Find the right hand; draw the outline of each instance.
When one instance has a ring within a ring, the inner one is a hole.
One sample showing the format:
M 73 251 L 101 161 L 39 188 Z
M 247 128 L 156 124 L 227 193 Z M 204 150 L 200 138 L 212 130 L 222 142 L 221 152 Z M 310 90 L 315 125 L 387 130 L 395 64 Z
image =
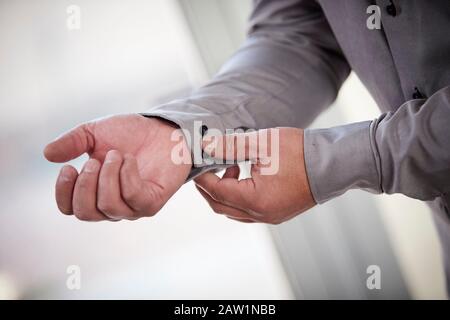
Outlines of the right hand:
M 134 114 L 103 118 L 82 124 L 64 134 L 46 146 L 43 154 L 51 162 L 67 162 L 87 152 L 90 157 L 79 174 L 74 167 L 67 165 L 62 168 L 56 182 L 55 193 L 58 208 L 65 214 L 74 214 L 79 220 L 94 221 L 127 219 L 131 220 L 156 214 L 185 181 L 191 169 L 190 156 L 187 145 L 183 138 L 182 152 L 190 158 L 182 164 L 175 164 L 172 160 L 171 155 L 173 148 L 179 145 L 181 141 L 171 141 L 171 135 L 178 128 L 167 121 L 156 118 L 149 118 Z
M 213 137 L 212 141 L 203 141 L 203 150 L 212 158 L 235 161 L 254 160 L 251 169 L 251 178 L 239 180 L 239 166 L 228 167 L 222 179 L 211 172 L 206 172 L 195 179 L 197 188 L 216 213 L 223 214 L 229 218 L 243 222 L 260 222 L 274 224 L 279 224 L 290 219 L 311 208 L 316 204 L 311 192 L 306 170 L 304 155 L 304 130 L 297 128 L 273 128 L 250 132 Z

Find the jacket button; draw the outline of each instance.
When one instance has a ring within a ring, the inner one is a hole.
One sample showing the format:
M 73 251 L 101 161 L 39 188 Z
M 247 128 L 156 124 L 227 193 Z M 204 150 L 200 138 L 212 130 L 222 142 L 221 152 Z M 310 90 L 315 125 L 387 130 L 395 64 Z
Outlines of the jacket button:
M 397 15 L 397 9 L 395 5 L 392 0 L 390 0 L 390 4 L 386 6 L 386 10 L 388 14 L 394 17 Z
M 207 133 L 208 129 L 209 128 L 205 125 L 202 125 L 201 128 L 201 132 L 200 132 L 202 136 L 202 137 Z
M 200 133 L 202 137 L 203 138 L 207 132 L 208 131 L 208 127 L 206 125 L 202 125 L 200 129 Z M 201 153 L 202 159 L 205 159 L 206 158 L 206 154 L 202 148 Z
M 416 86 L 414 89 L 414 92 L 412 96 L 413 99 L 424 99 L 425 97 L 418 89 Z

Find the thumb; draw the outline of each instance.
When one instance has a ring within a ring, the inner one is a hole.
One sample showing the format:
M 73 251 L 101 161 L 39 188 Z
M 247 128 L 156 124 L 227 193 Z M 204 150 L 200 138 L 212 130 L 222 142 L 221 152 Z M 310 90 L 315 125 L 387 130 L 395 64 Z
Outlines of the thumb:
M 74 159 L 86 152 L 89 152 L 93 147 L 94 143 L 94 139 L 92 135 L 88 130 L 86 124 L 82 124 L 67 132 L 63 134 L 47 145 L 44 150 L 44 155 L 46 159 L 52 162 L 66 162 L 70 160 Z
M 255 131 L 245 133 L 237 133 L 225 135 L 205 136 L 202 141 L 202 150 L 211 157 L 216 159 L 220 159 L 234 161 L 257 160 L 261 156 L 261 152 L 270 150 L 270 130 L 266 129 Z

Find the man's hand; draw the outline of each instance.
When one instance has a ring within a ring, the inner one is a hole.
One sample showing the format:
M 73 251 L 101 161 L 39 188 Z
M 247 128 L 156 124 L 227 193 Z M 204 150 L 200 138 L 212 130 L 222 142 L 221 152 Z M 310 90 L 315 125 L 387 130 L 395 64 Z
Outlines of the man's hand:
M 190 171 L 191 164 L 175 164 L 171 158 L 172 149 L 181 141 L 171 141 L 171 136 L 176 127 L 168 122 L 155 118 L 147 118 L 140 115 L 120 115 L 96 120 L 80 125 L 59 137 L 45 148 L 45 157 L 51 162 L 66 162 L 87 152 L 90 157 L 79 174 L 76 169 L 69 165 L 63 167 L 56 182 L 56 201 L 59 208 L 65 214 L 74 214 L 78 219 L 90 221 L 131 219 L 155 215 L 160 209 L 185 181 Z M 182 146 L 184 155 L 189 155 L 185 141 Z
M 197 188 L 216 213 L 224 214 L 229 218 L 243 222 L 260 222 L 278 224 L 294 217 L 315 205 L 308 183 L 305 167 L 303 149 L 303 130 L 291 128 L 279 128 L 262 130 L 250 133 L 229 135 L 216 137 L 209 143 L 204 140 L 203 148 L 211 157 L 235 160 L 253 159 L 251 178 L 239 180 L 239 166 L 228 167 L 222 179 L 210 172 L 204 174 L 195 179 Z M 263 171 L 276 163 L 278 164 L 276 172 L 269 170 Z M 217 151 L 222 151 L 219 157 Z M 278 147 L 274 144 L 278 143 Z

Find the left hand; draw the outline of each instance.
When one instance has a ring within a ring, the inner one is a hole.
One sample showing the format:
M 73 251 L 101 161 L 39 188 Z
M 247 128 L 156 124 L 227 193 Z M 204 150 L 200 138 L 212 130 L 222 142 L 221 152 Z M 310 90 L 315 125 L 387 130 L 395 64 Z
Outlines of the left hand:
M 149 118 L 136 114 L 116 115 L 87 122 L 79 125 L 61 136 L 46 146 L 44 153 L 48 160 L 54 162 L 65 162 L 87 153 L 90 157 L 79 174 L 70 164 L 63 167 L 56 182 L 55 193 L 57 205 L 62 213 L 72 215 L 83 221 L 115 221 L 123 219 L 132 220 L 155 215 L 186 180 L 191 168 L 190 156 L 182 163 L 175 163 L 172 158 L 172 151 L 180 146 L 180 142 L 172 140 L 173 133 L 178 129 L 174 124 L 158 118 Z M 182 154 L 189 154 L 186 140 L 181 140 Z
M 303 130 L 294 128 L 277 128 L 273 129 L 266 129 L 244 134 L 237 134 L 214 137 L 213 142 L 203 141 L 203 148 L 211 157 L 232 160 L 257 160 L 252 164 L 251 178 L 239 180 L 239 166 L 229 167 L 221 179 L 213 173 L 208 172 L 195 179 L 197 188 L 215 212 L 225 215 L 229 218 L 243 222 L 261 222 L 273 224 L 278 224 L 290 219 L 314 206 L 315 202 L 311 193 L 306 172 L 303 149 Z

